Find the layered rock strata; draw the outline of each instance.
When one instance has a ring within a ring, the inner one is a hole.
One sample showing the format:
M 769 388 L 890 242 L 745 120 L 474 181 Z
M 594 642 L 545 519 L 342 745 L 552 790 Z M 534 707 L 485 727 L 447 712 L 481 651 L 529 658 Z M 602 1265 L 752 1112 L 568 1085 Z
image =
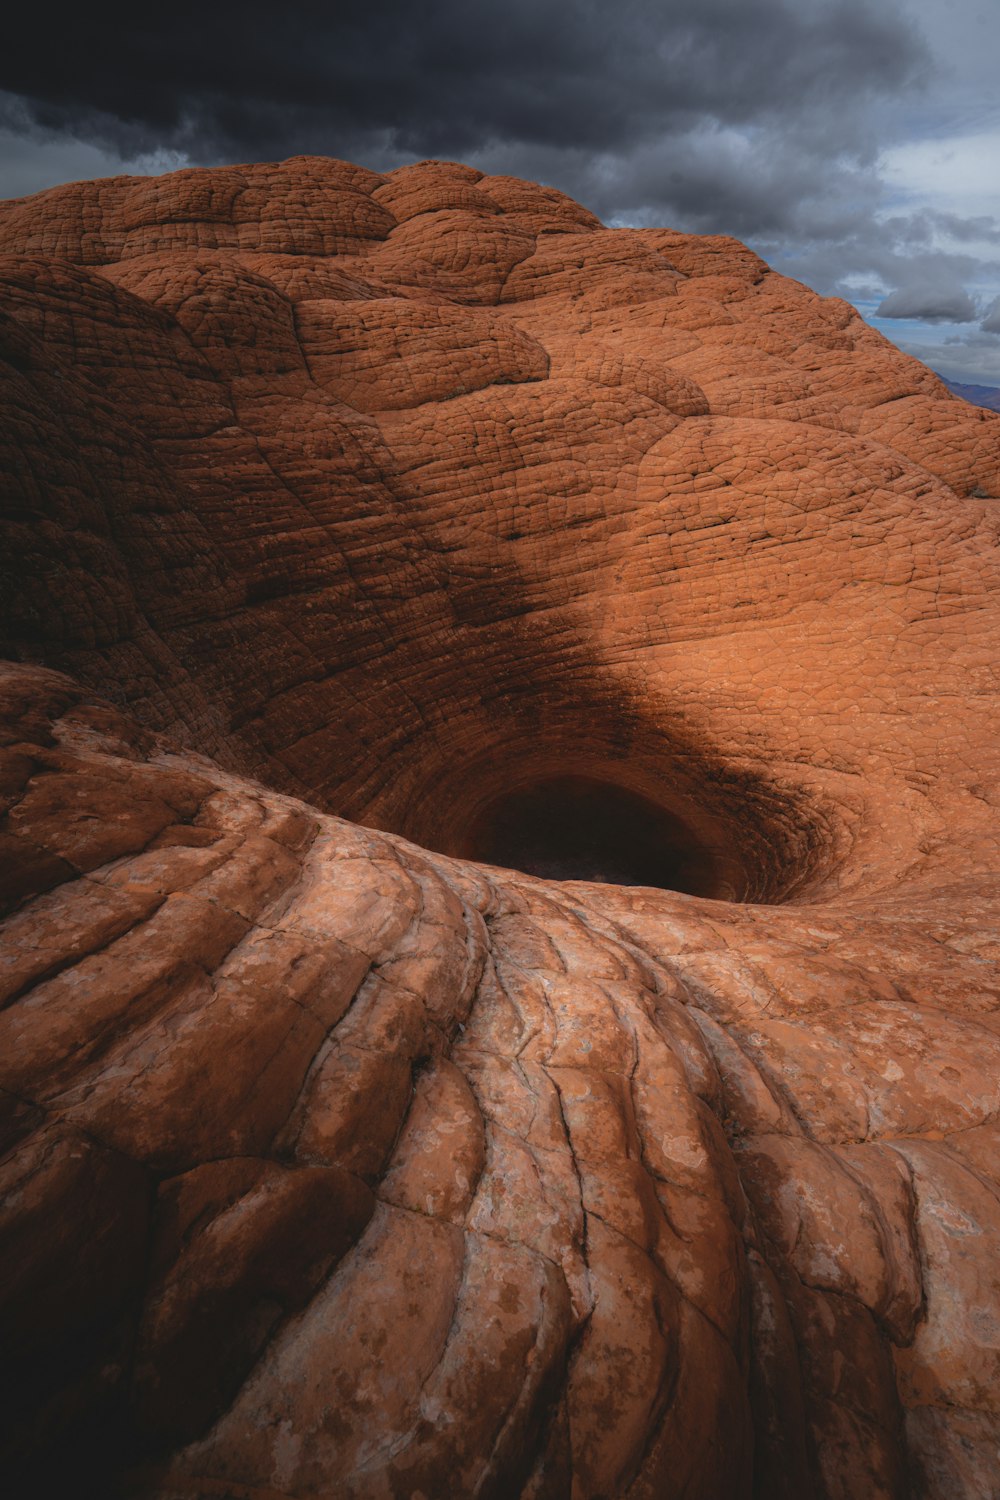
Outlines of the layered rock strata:
M 1000 1388 L 997 660 L 1000 419 L 961 402 L 839 304 L 777 276 L 736 241 L 607 228 L 553 190 L 435 162 L 380 176 L 335 161 L 301 161 L 73 185 L 0 209 L 5 500 L 2 885 L 3 1319 L 11 1362 L 5 1468 L 24 1493 L 319 1497 L 976 1497 L 997 1491 Z

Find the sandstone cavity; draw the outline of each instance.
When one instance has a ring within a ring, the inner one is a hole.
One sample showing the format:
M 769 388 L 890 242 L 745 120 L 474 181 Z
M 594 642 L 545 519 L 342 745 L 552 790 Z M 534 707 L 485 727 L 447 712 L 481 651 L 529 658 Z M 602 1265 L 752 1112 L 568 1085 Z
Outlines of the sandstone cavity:
M 557 191 L 436 161 L 387 174 L 312 159 L 71 185 L 0 208 L 5 499 L 0 1062 L 5 1469 L 9 1494 L 260 1500 L 508 1500 L 980 1500 L 1000 1494 L 1000 1207 L 998 1203 L 1000 417 L 965 404 L 836 301 L 821 300 L 730 239 L 607 228 Z

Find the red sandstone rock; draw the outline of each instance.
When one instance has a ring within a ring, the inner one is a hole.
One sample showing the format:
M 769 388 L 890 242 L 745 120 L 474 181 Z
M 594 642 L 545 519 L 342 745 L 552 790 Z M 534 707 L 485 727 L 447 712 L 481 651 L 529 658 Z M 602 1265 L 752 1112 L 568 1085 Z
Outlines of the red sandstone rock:
M 186 1497 L 468 1496 L 977 1499 L 997 1491 L 1000 1363 L 996 1125 L 1000 1096 L 996 685 L 1000 420 L 961 402 L 838 303 L 781 279 L 735 240 L 605 228 L 560 193 L 445 162 L 379 176 L 341 162 L 298 161 L 76 185 L 0 207 L 6 560 L 0 771 L 0 1042 L 3 1331 L 13 1369 L 3 1461 L 15 1492 Z M 489 864 L 504 797 L 534 795 L 539 841 L 571 839 L 578 876 L 608 873 L 652 803 L 686 893 L 525 875 Z

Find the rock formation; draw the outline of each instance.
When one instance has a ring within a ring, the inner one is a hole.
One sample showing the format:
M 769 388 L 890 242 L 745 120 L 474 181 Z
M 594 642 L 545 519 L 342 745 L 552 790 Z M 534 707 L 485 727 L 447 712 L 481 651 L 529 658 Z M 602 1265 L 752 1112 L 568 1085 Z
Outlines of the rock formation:
M 531 1500 L 962 1500 L 1000 1494 L 1000 1157 L 1000 816 L 996 665 L 1000 643 L 1000 418 L 962 402 L 839 303 L 777 276 L 735 240 L 606 228 L 559 192 L 441 162 L 380 175 L 322 158 L 282 163 L 72 185 L 0 208 L 5 499 L 0 1067 L 5 1460 L 10 1494 L 307 1500 L 472 1497 Z

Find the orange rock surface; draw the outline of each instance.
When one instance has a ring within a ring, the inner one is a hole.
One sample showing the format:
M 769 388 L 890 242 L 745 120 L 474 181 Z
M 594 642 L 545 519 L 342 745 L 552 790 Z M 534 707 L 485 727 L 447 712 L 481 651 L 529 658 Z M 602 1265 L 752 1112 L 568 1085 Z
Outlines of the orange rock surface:
M 605 227 L 557 191 L 443 162 L 388 173 L 312 159 L 71 185 L 0 207 L 4 510 L 0 1012 L 0 1314 L 10 1368 L 2 1459 L 13 1493 L 257 1500 L 475 1496 L 529 1500 L 977 1500 L 1000 1493 L 1000 995 L 998 649 L 1000 645 L 1000 417 L 962 402 L 839 303 L 778 276 L 735 240 Z

